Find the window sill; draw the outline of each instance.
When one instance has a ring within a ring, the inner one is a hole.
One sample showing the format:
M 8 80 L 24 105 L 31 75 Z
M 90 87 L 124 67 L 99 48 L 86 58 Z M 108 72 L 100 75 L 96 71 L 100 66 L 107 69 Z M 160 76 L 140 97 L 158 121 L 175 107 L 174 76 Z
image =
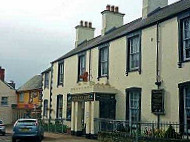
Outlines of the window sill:
M 140 75 L 141 73 L 141 69 L 137 68 L 139 69 L 132 69 L 128 71 L 126 71 L 126 75 L 127 77 L 129 73 L 135 72 L 139 72 Z
M 9 107 L 9 105 L 0 105 L 3 107 Z
M 99 76 L 97 79 L 99 80 L 101 78 L 107 78 L 108 80 L 109 76 L 107 75 L 101 75 L 103 76 Z
M 62 88 L 63 86 L 63 84 L 59 84 L 58 83 L 57 88 L 61 86 Z
M 182 68 L 182 64 L 185 63 L 186 63 L 190 62 L 190 59 L 188 60 L 178 62 L 178 67 L 181 68 Z

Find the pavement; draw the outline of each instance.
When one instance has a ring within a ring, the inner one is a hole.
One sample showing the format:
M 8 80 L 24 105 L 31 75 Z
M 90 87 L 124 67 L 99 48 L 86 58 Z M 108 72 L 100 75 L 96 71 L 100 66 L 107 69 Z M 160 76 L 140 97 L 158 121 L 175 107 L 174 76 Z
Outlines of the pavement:
M 83 137 L 80 137 L 72 136 L 68 134 L 59 134 L 49 133 L 45 133 L 44 138 L 42 142 L 97 142 L 97 140 L 93 140 L 87 139 Z M 5 136 L 1 136 L 0 134 L 0 142 L 11 142 L 12 132 L 12 126 L 7 126 L 6 132 L 7 132 Z M 19 141 L 22 142 L 29 142 L 28 140 L 26 141 Z M 34 142 L 36 141 L 32 141 L 30 142 Z

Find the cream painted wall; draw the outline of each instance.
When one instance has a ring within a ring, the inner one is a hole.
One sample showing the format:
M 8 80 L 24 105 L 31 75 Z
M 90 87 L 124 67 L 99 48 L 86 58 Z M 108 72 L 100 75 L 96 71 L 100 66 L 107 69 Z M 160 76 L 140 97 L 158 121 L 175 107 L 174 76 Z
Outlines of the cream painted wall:
M 155 25 L 142 30 L 141 42 L 142 52 L 142 73 L 136 72 L 129 72 L 128 76 L 125 75 L 126 69 L 126 37 L 121 38 L 110 42 L 109 53 L 109 80 L 106 78 L 101 78 L 98 82 L 98 48 L 93 48 L 91 51 L 91 81 L 97 83 L 104 84 L 108 83 L 119 91 L 116 97 L 117 102 L 116 115 L 116 119 L 125 120 L 126 102 L 126 96 L 125 89 L 132 87 L 137 87 L 142 88 L 142 101 L 141 99 L 142 107 L 141 113 L 142 115 L 142 121 L 156 121 L 157 117 L 151 113 L 151 89 L 157 89 L 157 86 L 155 85 L 156 79 L 156 48 L 157 30 L 157 26 Z M 167 21 L 160 24 L 160 32 L 161 36 L 160 47 L 162 55 L 160 59 L 161 63 L 161 78 L 163 81 L 163 85 L 160 87 L 165 89 L 166 93 L 165 103 L 166 115 L 161 117 L 161 121 L 179 122 L 179 103 L 178 84 L 182 82 L 189 81 L 190 79 L 189 75 L 190 71 L 190 63 L 184 63 L 182 68 L 178 68 L 178 28 L 177 17 Z M 52 114 L 52 118 L 55 118 L 56 102 L 56 97 L 59 93 L 64 95 L 63 113 L 65 119 L 66 115 L 67 95 L 73 87 L 77 86 L 78 56 L 79 55 L 75 55 L 64 60 L 65 70 L 64 86 L 57 86 L 58 64 L 57 62 L 53 64 L 53 95 L 52 97 L 53 101 L 52 105 L 54 110 Z M 86 68 L 89 73 L 89 51 L 86 51 Z M 95 117 L 98 113 L 98 105 L 95 105 Z
M 42 107 L 42 111 L 41 115 L 43 118 L 44 104 L 44 100 L 48 100 L 48 107 L 49 109 L 50 98 L 50 90 L 51 76 L 51 70 L 49 73 L 49 88 L 44 88 L 45 74 L 44 72 L 42 75 L 42 83 L 43 89 L 42 87 L 43 91 L 42 92 L 43 96 Z M 49 115 L 49 111 L 48 109 L 48 113 L 47 118 L 50 118 L 48 117 Z
M 8 97 L 8 105 L 6 106 L 0 106 L 0 120 L 4 120 L 2 121 L 6 124 L 11 124 L 15 121 L 14 119 L 16 118 L 13 118 L 15 113 L 16 112 L 12 109 L 11 105 L 13 104 L 17 104 L 17 100 L 16 91 L 14 89 L 10 89 L 7 85 L 0 80 L 0 103 L 3 96 L 4 97 Z

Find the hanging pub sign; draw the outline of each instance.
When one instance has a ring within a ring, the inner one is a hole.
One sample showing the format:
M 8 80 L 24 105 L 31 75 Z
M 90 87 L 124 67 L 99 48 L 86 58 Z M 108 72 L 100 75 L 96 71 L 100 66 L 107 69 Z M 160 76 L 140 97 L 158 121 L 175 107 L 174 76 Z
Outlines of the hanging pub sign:
M 161 115 L 165 114 L 164 103 L 164 90 L 159 89 L 157 90 L 152 90 L 152 94 L 151 105 L 152 113 L 156 114 L 157 115 Z

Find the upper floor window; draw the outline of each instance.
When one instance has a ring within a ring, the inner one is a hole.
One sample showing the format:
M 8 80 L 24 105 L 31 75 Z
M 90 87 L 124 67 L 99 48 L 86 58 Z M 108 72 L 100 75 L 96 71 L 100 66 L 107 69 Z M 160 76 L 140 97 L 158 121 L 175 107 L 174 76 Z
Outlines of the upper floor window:
M 8 97 L 2 97 L 1 100 L 1 106 L 7 106 L 8 104 Z
M 183 39 L 183 60 L 185 61 L 190 60 L 190 18 L 186 18 L 188 19 L 183 20 L 183 32 L 182 37 L 183 35 L 182 41 Z
M 109 56 L 109 45 L 108 47 L 107 45 L 99 49 L 99 77 L 108 76 L 108 68 L 109 60 L 108 62 Z
M 127 44 L 128 46 L 127 50 L 128 48 L 127 53 L 127 75 L 128 73 L 128 72 L 133 71 L 139 71 L 140 74 L 141 68 L 141 45 L 140 40 L 141 42 L 140 33 L 136 33 L 138 34 L 129 35 L 131 36 L 127 37 Z
M 129 68 L 130 72 L 131 70 L 135 70 L 139 68 L 140 58 L 140 43 L 139 45 L 140 40 L 139 36 L 136 36 L 129 38 L 128 45 L 129 43 Z
M 64 63 L 62 62 L 61 61 L 58 65 L 58 85 L 63 85 L 64 75 Z
M 45 74 L 44 87 L 45 88 L 49 88 L 49 72 L 46 72 Z
M 19 96 L 19 102 L 24 102 L 24 93 L 20 93 Z
M 82 78 L 79 76 L 82 76 L 86 70 L 86 58 L 85 54 L 81 54 L 80 56 L 79 54 L 79 58 L 78 71 L 78 80 L 81 81 L 82 81 Z

